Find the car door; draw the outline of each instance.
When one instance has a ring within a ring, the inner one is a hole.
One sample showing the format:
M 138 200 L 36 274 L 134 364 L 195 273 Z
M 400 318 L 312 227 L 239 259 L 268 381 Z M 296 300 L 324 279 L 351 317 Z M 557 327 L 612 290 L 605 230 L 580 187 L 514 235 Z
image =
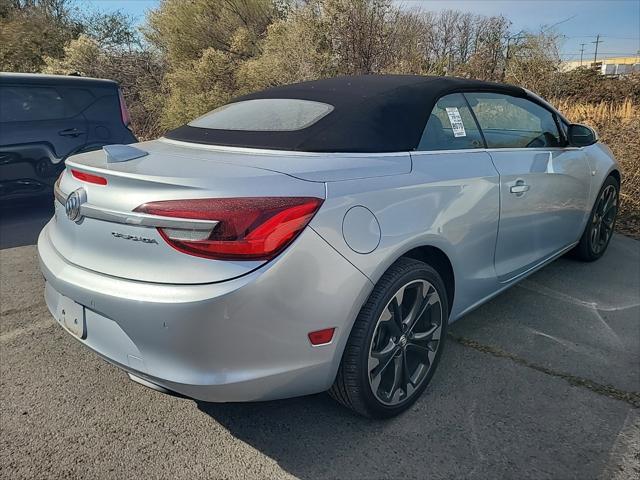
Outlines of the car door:
M 63 159 L 86 143 L 86 122 L 80 108 L 75 108 L 72 102 L 68 101 L 58 88 L 52 85 L 5 85 L 2 92 L 3 104 L 2 122 L 3 126 L 2 139 L 3 146 L 7 144 L 27 145 L 39 143 L 44 143 L 51 149 L 52 161 L 56 159 Z
M 522 274 L 576 242 L 579 238 L 585 216 L 590 185 L 590 169 L 582 150 L 568 147 L 559 129 L 554 112 L 528 99 L 497 93 L 465 93 L 487 142 L 488 151 L 500 176 L 500 217 L 495 255 L 495 267 L 499 281 L 507 281 Z
M 49 189 L 63 166 L 62 160 L 82 146 L 86 139 L 86 125 L 85 120 L 79 109 L 70 104 L 58 88 L 46 85 L 32 85 L 24 84 L 3 84 L 0 93 L 0 195 L 25 194 L 36 193 Z
M 464 288 L 456 290 L 456 305 L 467 308 L 496 291 L 494 257 L 499 217 L 499 176 L 485 147 L 482 134 L 462 93 L 454 93 L 440 97 L 431 113 L 416 151 L 412 152 L 412 173 L 418 185 L 423 185 L 423 190 L 416 194 L 424 211 L 414 222 L 427 224 L 455 247 L 456 279 Z

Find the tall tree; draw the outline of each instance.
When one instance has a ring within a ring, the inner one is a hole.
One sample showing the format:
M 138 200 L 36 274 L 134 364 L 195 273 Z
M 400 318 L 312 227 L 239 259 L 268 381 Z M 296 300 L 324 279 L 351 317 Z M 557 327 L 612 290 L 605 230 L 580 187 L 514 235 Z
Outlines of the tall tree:
M 59 58 L 64 55 L 64 47 L 67 42 L 78 36 L 82 28 L 80 24 L 74 20 L 74 9 L 71 0 L 0 0 L 0 71 L 38 72 L 45 63 L 45 57 L 54 57 Z
M 282 14 L 280 3 L 272 0 L 163 0 L 158 8 L 150 13 L 144 32 L 147 40 L 162 52 L 167 65 L 165 80 L 167 96 L 160 124 L 165 128 L 174 127 L 225 102 L 239 90 L 235 74 L 241 63 L 257 54 L 259 41 L 266 33 L 268 26 Z

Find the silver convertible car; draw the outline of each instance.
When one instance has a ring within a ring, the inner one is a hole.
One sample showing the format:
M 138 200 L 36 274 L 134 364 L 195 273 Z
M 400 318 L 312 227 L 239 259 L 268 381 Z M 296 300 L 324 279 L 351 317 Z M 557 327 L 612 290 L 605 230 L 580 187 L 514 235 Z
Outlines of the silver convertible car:
M 588 262 L 602 257 L 611 238 L 617 211 L 620 173 L 611 152 L 589 127 L 572 124 L 541 98 L 520 87 L 447 77 L 397 76 L 354 76 L 307 82 L 267 90 L 241 97 L 155 140 L 130 146 L 116 145 L 70 158 L 56 185 L 55 215 L 39 235 L 38 247 L 47 304 L 56 321 L 81 342 L 146 386 L 206 401 L 227 402 L 275 399 L 325 391 L 361 415 L 386 418 L 407 409 L 428 386 L 443 351 L 448 325 L 567 251 Z

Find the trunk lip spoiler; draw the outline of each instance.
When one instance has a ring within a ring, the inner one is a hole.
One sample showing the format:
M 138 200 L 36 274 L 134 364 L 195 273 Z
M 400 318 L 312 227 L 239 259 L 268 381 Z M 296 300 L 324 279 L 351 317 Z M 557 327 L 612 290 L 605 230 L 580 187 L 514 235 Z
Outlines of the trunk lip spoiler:
M 80 218 L 88 218 L 122 224 L 138 226 L 161 228 L 169 228 L 189 230 L 210 231 L 217 226 L 219 222 L 215 220 L 204 220 L 161 216 L 129 211 L 121 211 L 102 208 L 88 203 L 82 203 L 80 206 Z M 54 185 L 54 194 L 55 198 L 61 205 L 65 206 L 68 196 L 62 191 L 57 183 Z

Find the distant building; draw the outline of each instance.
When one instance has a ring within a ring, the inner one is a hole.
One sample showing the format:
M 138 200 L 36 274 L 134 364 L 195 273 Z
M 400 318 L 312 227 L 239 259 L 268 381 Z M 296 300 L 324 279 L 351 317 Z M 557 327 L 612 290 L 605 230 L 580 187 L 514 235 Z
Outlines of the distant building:
M 624 75 L 636 72 L 640 74 L 640 54 L 639 56 L 606 58 L 600 59 L 596 62 L 587 60 L 579 61 L 570 61 L 562 63 L 562 69 L 565 71 L 569 71 L 581 67 L 593 68 L 603 75 Z

